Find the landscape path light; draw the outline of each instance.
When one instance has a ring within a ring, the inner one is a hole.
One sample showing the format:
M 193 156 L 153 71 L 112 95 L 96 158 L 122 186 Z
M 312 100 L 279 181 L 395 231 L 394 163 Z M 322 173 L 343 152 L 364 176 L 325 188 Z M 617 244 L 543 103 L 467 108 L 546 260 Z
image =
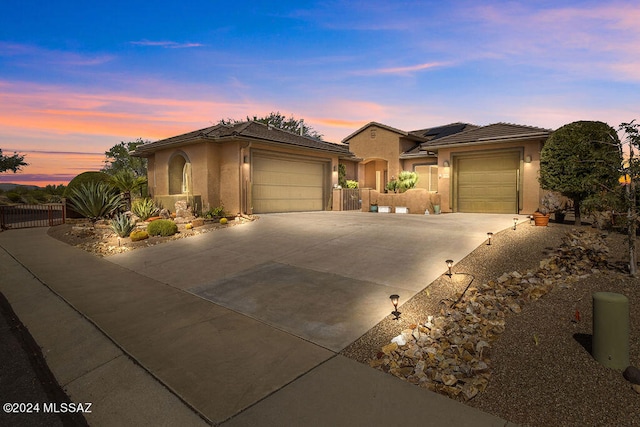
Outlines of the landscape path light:
M 394 307 L 394 311 L 390 313 L 394 316 L 394 320 L 399 320 L 399 319 L 401 312 L 398 311 L 397 308 L 399 300 L 399 295 L 395 294 L 394 294 L 389 297 Z
M 514 224 L 513 225 L 513 230 L 516 230 L 518 219 L 519 218 L 515 217 L 513 219 Z
M 488 232 L 487 235 L 488 239 L 488 243 L 486 244 L 491 245 L 491 240 L 493 236 L 493 232 Z
M 450 277 L 452 277 L 452 268 L 454 261 L 450 259 L 449 259 L 445 261 L 448 268 L 448 273 L 446 274 Z
M 529 215 L 529 218 L 528 216 L 530 223 L 530 225 L 534 225 L 534 217 L 533 215 Z

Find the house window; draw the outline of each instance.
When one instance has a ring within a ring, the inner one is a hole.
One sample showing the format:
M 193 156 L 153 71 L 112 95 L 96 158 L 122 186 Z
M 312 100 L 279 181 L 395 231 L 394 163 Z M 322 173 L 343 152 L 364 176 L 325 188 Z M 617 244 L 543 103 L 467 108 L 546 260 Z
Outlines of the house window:
M 429 166 L 429 185 L 428 190 L 433 192 L 437 192 L 438 190 L 438 166 L 436 165 L 431 165 L 433 166 Z
M 414 170 L 418 175 L 419 177 L 417 185 L 417 188 L 422 188 L 426 189 L 430 192 L 438 192 L 438 165 L 415 165 Z

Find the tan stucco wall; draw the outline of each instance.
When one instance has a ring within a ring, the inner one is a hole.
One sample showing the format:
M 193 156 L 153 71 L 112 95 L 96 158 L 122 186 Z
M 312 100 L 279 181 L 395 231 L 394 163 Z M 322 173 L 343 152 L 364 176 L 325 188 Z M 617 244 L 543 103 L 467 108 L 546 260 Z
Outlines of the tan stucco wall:
M 437 201 L 437 195 L 433 193 L 429 193 L 426 189 L 412 189 L 402 193 L 380 193 L 371 189 L 361 189 L 362 209 L 363 212 L 369 212 L 371 203 L 376 203 L 380 206 L 391 206 L 391 213 L 395 213 L 395 209 L 400 206 L 409 208 L 409 214 L 419 214 L 424 215 L 427 209 L 430 214 L 434 214 L 433 206 Z
M 438 148 L 438 164 L 439 168 L 438 191 L 442 198 L 442 212 L 452 212 L 452 179 L 454 171 L 452 158 L 457 154 L 464 153 L 478 153 L 509 149 L 522 149 L 521 162 L 521 199 L 520 214 L 531 214 L 538 208 L 541 192 L 538 180 L 540 164 L 540 150 L 542 146 L 542 141 L 536 139 L 535 141 L 517 142 L 494 144 L 465 146 L 452 148 Z M 531 163 L 525 163 L 524 158 L 530 155 L 532 159 Z M 450 166 L 445 169 L 444 165 L 445 160 L 449 162 Z

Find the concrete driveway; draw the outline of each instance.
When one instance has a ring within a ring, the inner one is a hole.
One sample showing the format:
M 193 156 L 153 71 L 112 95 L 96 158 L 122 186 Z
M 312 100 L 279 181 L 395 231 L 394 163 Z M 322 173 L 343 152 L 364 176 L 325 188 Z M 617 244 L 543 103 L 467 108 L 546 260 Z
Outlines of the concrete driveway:
M 148 277 L 216 303 L 336 352 L 340 351 L 388 315 L 392 309 L 388 296 L 395 293 L 400 295 L 402 304 L 446 271 L 445 259 L 459 261 L 485 241 L 487 231 L 497 232 L 512 226 L 514 215 L 486 214 L 403 215 L 354 212 L 314 212 L 263 215 L 255 222 L 108 258 L 112 262 Z

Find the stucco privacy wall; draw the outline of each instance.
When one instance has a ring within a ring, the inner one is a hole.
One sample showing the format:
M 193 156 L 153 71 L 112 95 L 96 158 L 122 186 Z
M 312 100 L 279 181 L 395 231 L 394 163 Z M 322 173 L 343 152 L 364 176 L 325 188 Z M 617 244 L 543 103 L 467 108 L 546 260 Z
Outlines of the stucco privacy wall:
M 520 150 L 520 156 L 520 214 L 529 214 L 535 212 L 538 208 L 542 193 L 538 180 L 540 165 L 540 152 L 543 142 L 539 140 L 518 142 L 469 146 L 453 147 L 438 147 L 438 192 L 442 197 L 441 208 L 443 212 L 452 212 L 453 185 L 454 161 L 455 156 L 488 153 L 497 153 L 508 150 Z M 527 156 L 531 157 L 530 164 L 524 161 Z M 445 162 L 449 163 L 449 167 L 445 167 Z
M 427 208 L 432 215 L 434 212 L 433 205 L 438 203 L 439 197 L 437 194 L 428 192 L 426 189 L 410 189 L 403 193 L 380 193 L 372 189 L 365 188 L 361 190 L 362 208 L 362 212 L 369 212 L 371 203 L 375 203 L 379 206 L 390 206 L 395 213 L 395 208 L 399 206 L 408 208 L 410 214 L 425 214 Z

